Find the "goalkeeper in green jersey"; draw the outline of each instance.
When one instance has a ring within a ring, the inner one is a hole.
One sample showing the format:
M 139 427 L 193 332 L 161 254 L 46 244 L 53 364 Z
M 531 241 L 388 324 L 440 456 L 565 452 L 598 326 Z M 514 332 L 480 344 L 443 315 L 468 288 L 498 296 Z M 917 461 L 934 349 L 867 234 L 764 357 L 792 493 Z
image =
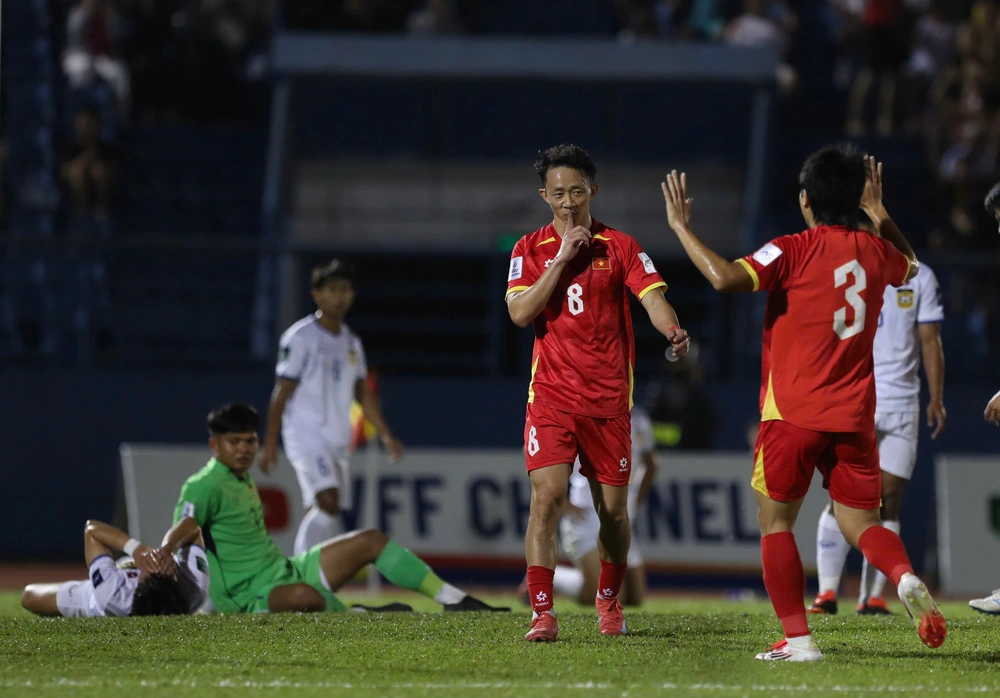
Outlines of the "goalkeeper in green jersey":
M 303 612 L 347 610 L 334 593 L 367 565 L 374 563 L 379 572 L 393 584 L 422 594 L 442 604 L 445 611 L 510 611 L 490 606 L 442 580 L 420 559 L 376 530 L 355 531 L 313 546 L 307 552 L 288 558 L 283 555 L 265 529 L 262 503 L 250 472 L 259 449 L 259 416 L 251 406 L 232 404 L 213 410 L 208 416 L 209 443 L 214 455 L 206 466 L 186 480 L 173 516 L 175 523 L 186 517 L 195 519 L 203 531 L 211 573 L 210 597 L 217 612 Z M 411 610 L 402 603 L 374 610 Z

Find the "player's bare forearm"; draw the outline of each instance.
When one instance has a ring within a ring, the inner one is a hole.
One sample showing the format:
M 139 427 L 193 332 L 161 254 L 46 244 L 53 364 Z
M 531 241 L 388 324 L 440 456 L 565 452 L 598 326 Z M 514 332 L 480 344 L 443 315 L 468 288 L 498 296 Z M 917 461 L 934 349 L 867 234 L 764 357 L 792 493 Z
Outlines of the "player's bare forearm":
M 130 539 L 129 535 L 117 528 L 106 523 L 95 520 L 89 520 L 86 525 L 85 532 L 85 536 L 108 548 L 112 548 L 118 550 L 124 550 L 124 546 Z
M 688 256 L 702 274 L 710 283 L 715 290 L 726 292 L 752 292 L 754 288 L 754 283 L 752 278 L 745 268 L 737 262 L 731 262 L 715 252 L 699 239 L 689 225 L 682 225 L 674 229 Z
M 939 323 L 927 323 L 919 326 L 923 364 L 927 380 L 931 402 L 943 402 L 943 397 L 945 362 Z
M 510 294 L 507 299 L 508 311 L 513 322 L 520 327 L 527 327 L 544 309 L 556 287 L 566 262 L 556 258 L 532 286 L 520 292 Z
M 646 294 L 640 302 L 646 310 L 652 324 L 660 333 L 666 336 L 670 328 L 679 326 L 679 321 L 675 310 L 665 297 L 661 289 L 654 289 Z
M 362 408 L 365 418 L 372 422 L 381 437 L 391 437 L 392 433 L 383 415 L 379 401 L 365 380 L 358 380 L 355 389 L 355 398 Z
M 283 415 L 287 402 L 297 387 L 297 382 L 279 377 L 272 392 L 268 410 L 268 420 L 264 443 L 265 450 L 276 449 L 281 429 Z
M 905 280 L 910 280 L 917 274 L 919 267 L 915 252 L 889 215 L 884 205 L 880 205 L 864 209 L 866 213 L 875 225 L 879 235 L 891 244 L 910 261 L 910 270 Z
M 645 503 L 651 490 L 657 474 L 658 464 L 655 454 L 652 450 L 642 455 L 643 463 L 645 467 L 643 478 L 640 483 L 636 498 L 636 505 L 640 506 Z
M 201 545 L 204 548 L 204 543 L 201 530 L 196 520 L 190 517 L 185 517 L 165 533 L 160 549 L 171 554 L 183 547 L 195 544 Z

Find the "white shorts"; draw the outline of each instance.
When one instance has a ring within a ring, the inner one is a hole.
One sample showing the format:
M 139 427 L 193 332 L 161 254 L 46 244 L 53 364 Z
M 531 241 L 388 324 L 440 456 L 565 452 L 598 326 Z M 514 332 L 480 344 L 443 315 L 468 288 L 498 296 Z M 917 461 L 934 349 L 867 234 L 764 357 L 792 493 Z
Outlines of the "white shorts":
M 877 413 L 875 418 L 881 469 L 886 472 L 906 480 L 910 480 L 916 463 L 919 432 L 919 411 L 912 412 L 895 412 Z
M 61 615 L 68 618 L 85 617 L 90 617 L 94 615 L 91 609 L 93 605 L 94 591 L 92 584 L 88 579 L 78 581 L 69 581 L 64 583 L 58 588 L 56 597 L 57 607 Z
M 352 491 L 347 448 L 335 448 L 316 438 L 283 438 L 284 450 L 296 473 L 302 494 L 303 503 L 306 508 L 315 506 L 315 493 L 334 488 L 339 489 L 339 505 L 342 510 L 350 510 L 352 506 Z
M 600 526 L 599 518 L 591 502 L 584 504 L 573 503 L 582 507 L 587 512 L 583 519 L 577 519 L 571 516 L 564 516 L 560 523 L 560 536 L 564 550 L 575 566 L 579 566 L 585 556 L 597 549 Z M 640 549 L 633 541 L 628 554 L 627 563 L 630 568 L 636 568 L 645 565 Z

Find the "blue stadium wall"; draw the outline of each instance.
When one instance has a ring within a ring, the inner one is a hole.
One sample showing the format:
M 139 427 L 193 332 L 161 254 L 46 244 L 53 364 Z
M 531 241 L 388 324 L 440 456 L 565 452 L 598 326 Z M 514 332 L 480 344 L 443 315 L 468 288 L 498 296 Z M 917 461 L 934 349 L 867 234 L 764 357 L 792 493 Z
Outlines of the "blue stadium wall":
M 212 406 L 227 400 L 251 402 L 263 411 L 270 392 L 271 376 L 267 369 L 233 371 L 81 372 L 46 370 L 6 369 L 0 373 L 6 399 L 0 402 L 0 419 L 6 428 L 6 454 L 0 504 L 5 520 L 30 535 L 0 538 L 0 559 L 75 559 L 80 553 L 80 527 L 88 517 L 112 518 L 119 481 L 118 445 L 123 442 L 196 443 L 205 440 L 204 417 Z M 414 446 L 501 448 L 519 447 L 523 424 L 525 380 L 406 378 L 388 376 L 382 386 L 387 416 L 404 442 Z M 938 444 L 923 436 L 920 462 L 904 508 L 903 527 L 913 560 L 921 567 L 931 538 L 934 507 L 932 461 L 935 452 L 1000 452 L 1000 432 L 983 423 L 982 408 L 994 388 L 979 385 L 951 386 L 948 390 L 949 428 Z M 724 425 L 716 440 L 718 449 L 746 451 L 745 426 L 754 417 L 758 390 L 752 383 L 710 385 L 710 389 Z

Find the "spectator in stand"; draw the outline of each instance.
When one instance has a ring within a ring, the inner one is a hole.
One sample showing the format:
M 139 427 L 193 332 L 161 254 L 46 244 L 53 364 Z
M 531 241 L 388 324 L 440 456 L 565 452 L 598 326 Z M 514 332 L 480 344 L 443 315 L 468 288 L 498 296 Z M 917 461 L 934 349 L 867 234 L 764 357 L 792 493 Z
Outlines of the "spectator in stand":
M 60 176 L 68 188 L 73 204 L 75 217 L 79 220 L 86 219 L 105 221 L 109 219 L 117 152 L 114 147 L 100 139 L 100 124 L 98 112 L 92 107 L 85 107 L 74 117 L 75 140 L 69 147 L 60 169 Z
M 718 425 L 717 413 L 703 385 L 705 374 L 704 368 L 699 361 L 699 346 L 693 342 L 688 354 L 675 362 L 665 362 L 665 370 L 660 380 L 649 385 L 646 391 L 644 405 L 649 413 L 653 423 L 654 440 L 659 447 L 684 450 L 711 450 Z
M 426 0 L 424 6 L 412 12 L 407 19 L 407 32 L 412 35 L 429 35 L 456 34 L 462 32 L 462 26 L 455 10 L 455 4 L 453 0 Z
M 797 20 L 785 2 L 772 0 L 744 0 L 744 12 L 729 22 L 723 34 L 724 41 L 730 45 L 751 47 L 771 45 L 780 46 L 784 52 L 787 48 L 790 32 L 794 30 Z M 784 61 L 778 68 L 776 75 L 778 83 L 787 94 L 794 86 L 796 78 L 794 69 Z
M 63 68 L 71 85 L 76 88 L 88 87 L 98 77 L 107 82 L 115 93 L 122 113 L 127 113 L 129 100 L 129 73 L 123 61 L 119 58 L 120 22 L 118 13 L 108 0 L 81 0 L 68 14 L 66 26 L 66 47 L 63 57 Z
M 849 96 L 846 131 L 851 136 L 863 135 L 867 130 L 864 121 L 864 109 L 869 92 L 874 82 L 878 79 L 879 87 L 876 127 L 879 135 L 891 135 L 894 126 L 893 111 L 896 94 L 897 73 L 908 57 L 905 39 L 901 30 L 902 0 L 865 0 L 862 17 L 864 43 L 867 54 L 867 62 L 858 72 Z

